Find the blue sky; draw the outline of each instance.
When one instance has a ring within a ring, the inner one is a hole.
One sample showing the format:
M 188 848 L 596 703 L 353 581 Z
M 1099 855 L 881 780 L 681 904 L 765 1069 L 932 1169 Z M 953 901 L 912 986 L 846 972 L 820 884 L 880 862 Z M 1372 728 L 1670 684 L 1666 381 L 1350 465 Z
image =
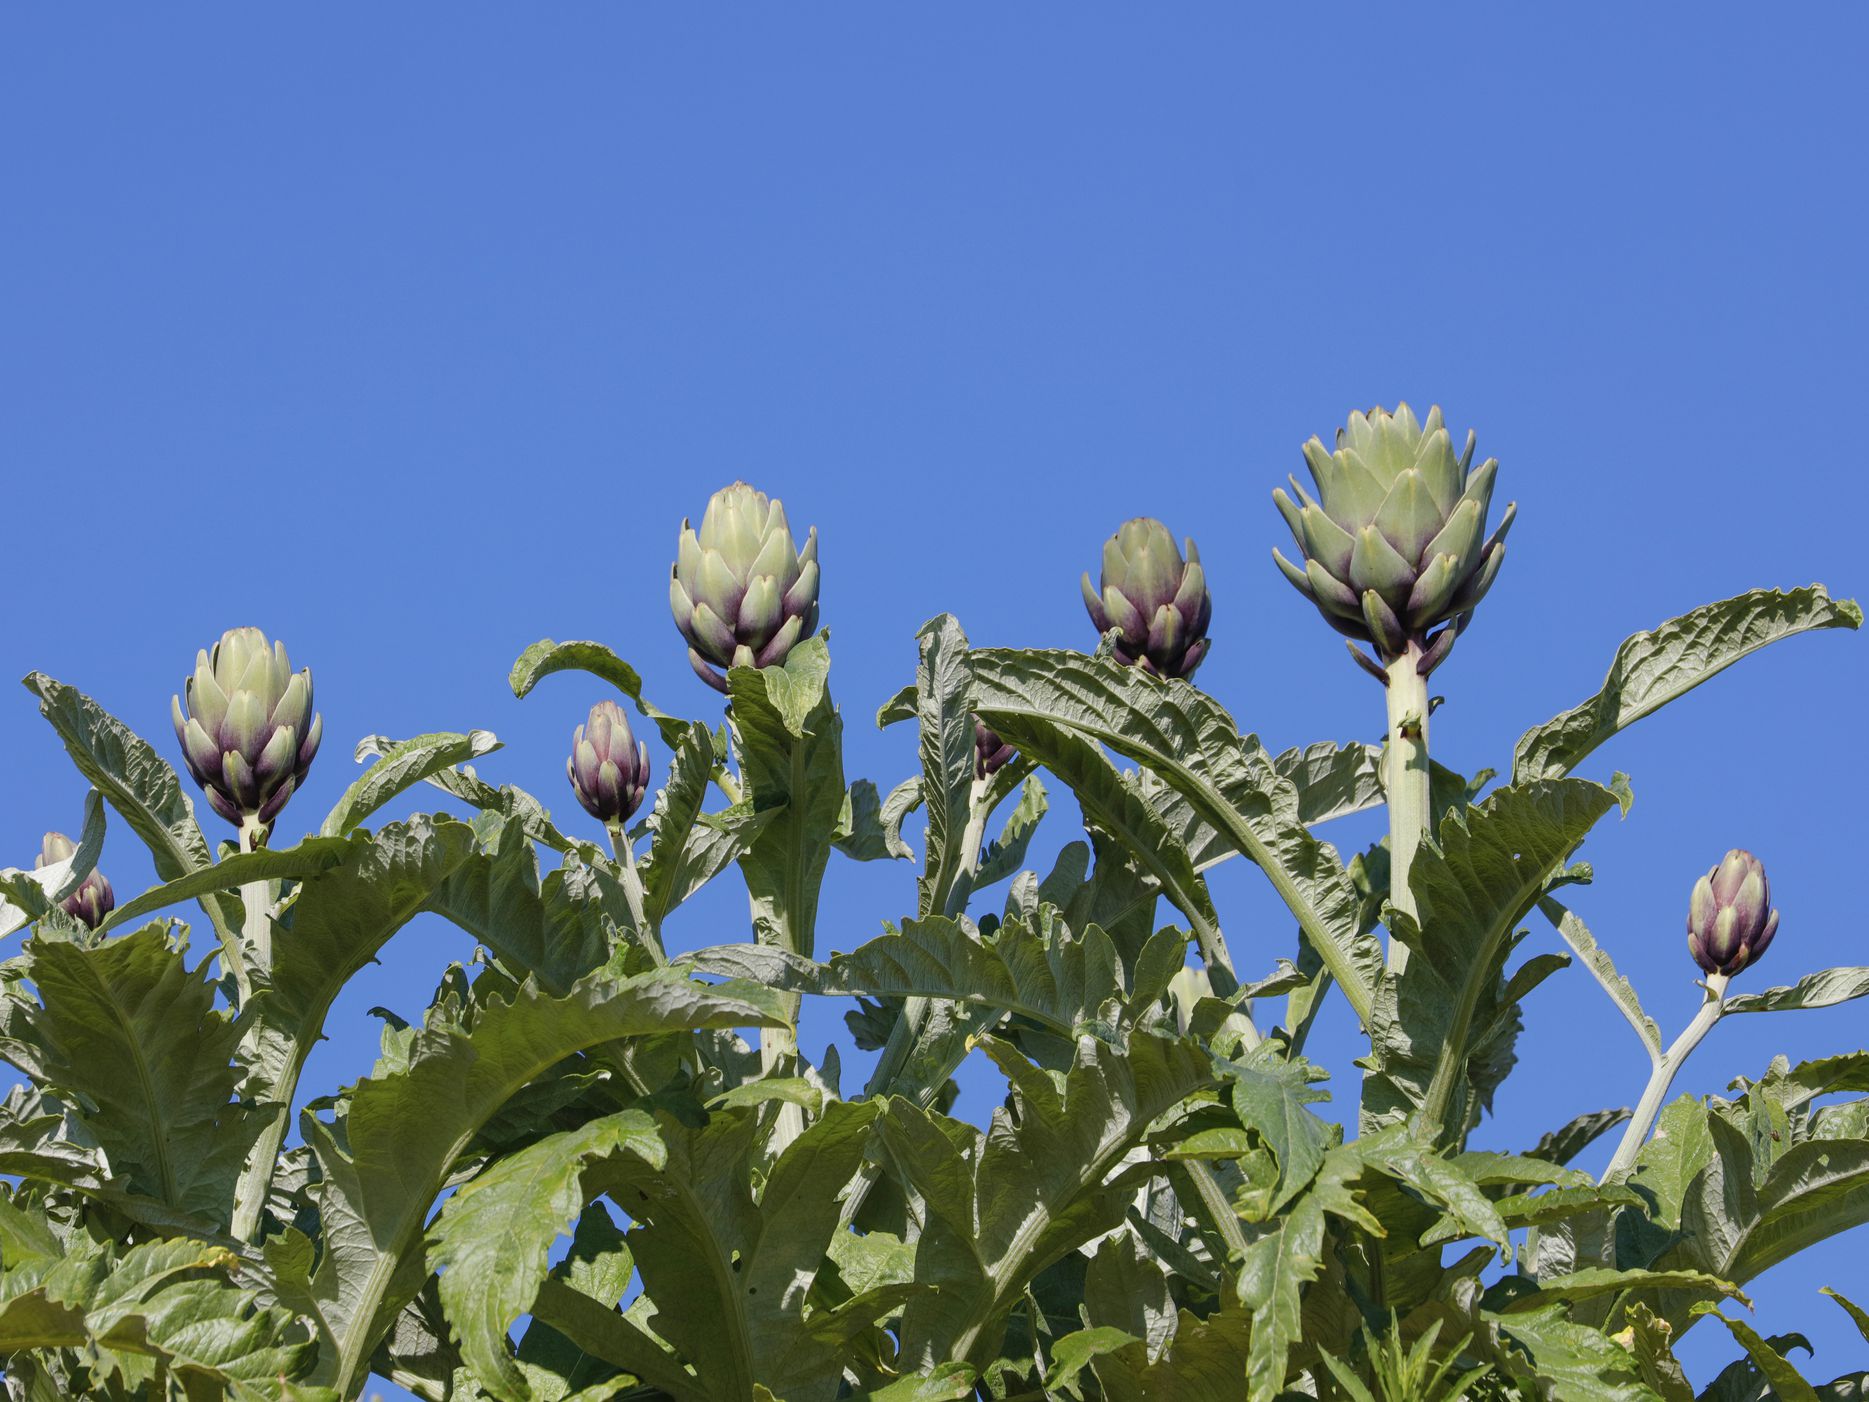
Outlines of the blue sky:
M 602 638 L 639 667 L 662 706 L 713 715 L 668 617 L 664 581 L 680 520 L 736 476 L 783 496 L 796 526 L 818 525 L 849 771 L 889 787 L 914 765 L 912 735 L 872 729 L 874 706 L 911 676 L 916 625 L 951 609 L 980 644 L 1092 645 L 1075 582 L 1119 520 L 1150 513 L 1199 540 L 1215 594 L 1214 649 L 1199 681 L 1272 746 L 1380 734 L 1381 697 L 1269 562 L 1284 533 L 1268 495 L 1350 408 L 1404 398 L 1477 430 L 1521 516 L 1501 580 L 1437 682 L 1436 754 L 1462 770 L 1501 764 L 1520 730 L 1590 693 L 1625 634 L 1756 584 L 1869 590 L 1861 443 L 1864 371 L 1862 9 L 1815 6 L 1790 24 L 1758 7 L 1316 9 L 1196 5 L 1166 12 L 1091 6 L 734 8 L 403 6 L 384 11 L 10 9 L 0 21 L 0 118 L 7 176 L 0 225 L 0 452 L 16 555 L 4 669 L 40 668 L 82 687 L 170 752 L 166 709 L 197 649 L 234 624 L 259 623 L 314 668 L 327 747 L 280 832 L 309 828 L 349 781 L 358 736 L 486 726 L 508 742 L 481 772 L 536 789 L 575 826 L 562 753 L 596 688 L 558 676 L 520 704 L 504 684 L 513 656 L 539 636 Z M 1587 846 L 1600 878 L 1574 901 L 1671 1034 L 1698 1000 L 1681 932 L 1689 884 L 1732 844 L 1765 858 L 1784 922 L 1761 979 L 1865 960 L 1860 912 L 1863 641 L 1822 634 L 1754 658 L 1592 760 L 1632 774 L 1637 807 Z M 1644 1069 L 1639 1045 L 1575 968 L 1534 994 L 1519 1067 L 1480 1143 L 1519 1148 L 1575 1113 L 1634 1100 Z M 0 707 L 0 854 L 28 864 L 45 827 L 76 828 L 84 789 L 24 691 Z M 1755 1285 L 1761 1327 L 1809 1334 L 1818 1377 L 1869 1366 L 1869 1350 L 1815 1287 L 1867 1291 L 1860 1236 L 1816 1250 Z M 464 939 L 418 924 L 346 998 L 306 1085 L 325 1090 L 368 1069 L 377 1002 L 414 1013 Z M 1722 1025 L 1679 1082 L 1702 1093 L 1767 1063 L 1863 1046 L 1861 1005 Z M 819 942 L 847 949 L 913 906 L 911 869 L 833 864 Z M 1290 922 L 1243 865 L 1215 881 L 1238 961 L 1251 969 L 1290 952 Z M 676 943 L 741 938 L 744 908 L 730 895 L 697 904 Z M 1352 1029 L 1339 1004 L 1315 1045 L 1353 1105 Z M 122 892 L 148 880 L 147 859 L 119 827 L 104 863 Z M 1699 1328 L 1685 1349 L 1702 1380 L 1735 1350 Z M 998 1091 L 975 1067 L 965 1105 L 982 1113 Z M 814 1009 L 808 1044 L 839 1032 L 830 1007 Z M 1063 799 L 1041 849 L 1071 835 Z

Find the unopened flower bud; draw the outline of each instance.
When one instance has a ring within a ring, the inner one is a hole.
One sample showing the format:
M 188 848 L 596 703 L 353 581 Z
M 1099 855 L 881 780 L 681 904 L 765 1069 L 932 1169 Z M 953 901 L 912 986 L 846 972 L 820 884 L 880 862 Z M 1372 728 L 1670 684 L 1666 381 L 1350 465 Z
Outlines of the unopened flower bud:
M 1779 915 L 1771 906 L 1769 881 L 1759 860 L 1747 850 L 1734 849 L 1693 886 L 1687 923 L 1689 952 L 1706 974 L 1735 975 L 1759 960 L 1775 936 Z
M 101 872 L 94 869 L 59 905 L 62 910 L 92 929 L 96 929 L 115 906 L 114 893 L 109 881 Z M 35 870 L 70 860 L 78 846 L 68 837 L 58 832 L 49 832 L 44 835 L 41 852 L 35 861 Z
M 196 667 L 181 696 L 172 698 L 172 721 L 190 773 L 217 814 L 239 826 L 249 817 L 269 826 L 306 775 L 322 739 L 322 717 L 313 714 L 312 678 L 308 667 L 294 675 L 283 643 L 270 642 L 261 630 L 251 627 L 228 630 L 211 650 L 199 651 Z
M 1114 654 L 1121 662 L 1161 676 L 1191 678 L 1211 645 L 1206 636 L 1212 609 L 1198 552 L 1192 539 L 1185 540 L 1186 560 L 1163 522 L 1150 518 L 1136 518 L 1124 523 L 1104 545 L 1099 586 L 1094 588 L 1087 572 L 1080 585 L 1088 612 L 1098 631 L 1120 630 Z
M 671 571 L 670 598 L 674 619 L 689 647 L 690 662 L 701 679 L 723 694 L 728 688 L 719 668 L 781 666 L 795 643 L 812 634 L 818 619 L 819 573 L 816 530 L 812 527 L 802 551 L 796 547 L 781 503 L 743 482 L 735 482 L 712 496 L 698 532 L 685 519 L 678 543 L 678 557 Z
M 983 780 L 999 770 L 1016 758 L 1016 750 L 1003 741 L 1000 736 L 976 717 L 975 722 L 976 779 Z
M 605 699 L 592 707 L 586 722 L 574 731 L 572 752 L 567 761 L 567 773 L 580 804 L 594 817 L 607 825 L 625 821 L 639 808 L 645 796 L 650 768 L 646 745 L 635 739 L 625 712 L 615 703 Z

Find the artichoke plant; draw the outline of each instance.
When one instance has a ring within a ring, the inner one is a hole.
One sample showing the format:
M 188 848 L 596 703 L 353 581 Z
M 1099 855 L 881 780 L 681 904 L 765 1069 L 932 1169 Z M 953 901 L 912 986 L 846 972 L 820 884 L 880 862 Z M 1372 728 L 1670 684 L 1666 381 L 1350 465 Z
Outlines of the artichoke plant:
M 260 628 L 228 629 L 211 649 L 199 651 L 194 675 L 186 681 L 182 695 L 172 698 L 172 721 L 190 773 L 217 814 L 238 826 L 268 827 L 303 780 L 322 740 L 322 717 L 313 713 L 313 688 L 310 668 L 293 673 L 283 642 L 270 642 Z
M 1498 575 L 1516 506 L 1509 504 L 1491 537 L 1485 533 L 1497 466 L 1495 458 L 1470 469 L 1476 438 L 1469 432 L 1463 451 L 1456 456 L 1438 406 L 1420 423 L 1405 402 L 1392 414 L 1380 408 L 1352 414 L 1331 452 L 1314 436 L 1302 448 L 1319 495 L 1315 501 L 1293 476 L 1290 480 L 1297 499 L 1276 488 L 1274 499 L 1298 543 L 1301 567 L 1274 549 L 1275 561 L 1288 580 L 1316 606 L 1331 626 L 1352 639 L 1352 652 L 1367 668 L 1371 665 L 1354 641 L 1372 644 L 1384 669 L 1410 654 L 1422 676 L 1441 663 Z
M 60 902 L 60 909 L 95 930 L 115 906 L 114 892 L 108 879 L 99 871 L 94 869 L 81 884 Z M 77 850 L 77 844 L 64 834 L 56 832 L 46 832 L 43 837 L 41 854 L 35 859 L 35 868 L 39 869 L 70 860 Z
M 1691 895 L 1687 922 L 1688 946 L 1694 960 L 1706 974 L 1732 977 L 1759 960 L 1775 936 L 1779 915 L 1771 906 L 1769 881 L 1760 860 L 1744 849 L 1734 849 L 1696 882 Z
M 1194 540 L 1185 540 L 1186 560 L 1165 525 L 1154 518 L 1134 518 L 1121 525 L 1103 547 L 1100 583 L 1094 589 L 1086 572 L 1080 583 L 1089 616 L 1100 632 L 1121 631 L 1113 649 L 1117 660 L 1160 676 L 1191 678 L 1211 646 L 1206 635 L 1213 609 Z
M 976 716 L 975 721 L 976 780 L 983 780 L 1002 768 L 1016 757 L 1016 750 Z
M 591 708 L 586 722 L 574 731 L 572 753 L 567 760 L 567 775 L 584 810 L 609 827 L 624 822 L 641 806 L 647 787 L 650 769 L 647 746 L 634 738 L 626 713 L 614 701 L 602 700 Z
M 781 665 L 793 646 L 816 630 L 820 577 L 815 526 L 801 551 L 796 547 L 780 501 L 740 481 L 712 495 L 698 533 L 685 518 L 670 579 L 670 599 L 675 622 L 689 646 L 689 658 L 699 677 L 724 695 L 728 686 L 720 668 Z

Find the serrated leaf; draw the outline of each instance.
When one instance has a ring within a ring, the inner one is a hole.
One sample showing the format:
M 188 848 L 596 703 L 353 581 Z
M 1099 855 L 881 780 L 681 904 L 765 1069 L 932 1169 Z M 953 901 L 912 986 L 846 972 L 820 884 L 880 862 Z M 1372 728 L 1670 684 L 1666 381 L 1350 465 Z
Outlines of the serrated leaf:
M 1278 1166 L 1278 1187 L 1267 1207 L 1275 1214 L 1310 1183 L 1338 1135 L 1337 1127 L 1319 1117 L 1309 1106 L 1330 1099 L 1328 1092 L 1313 1088 L 1327 1073 L 1300 1058 L 1286 1060 L 1275 1044 L 1263 1042 L 1239 1062 L 1219 1061 L 1215 1065 L 1231 1088 L 1231 1103 L 1242 1124 L 1255 1132 L 1273 1154 Z
M 975 710 L 1005 739 L 1023 749 L 1053 726 L 1075 730 L 1144 766 L 1191 803 L 1198 815 L 1263 870 L 1344 991 L 1358 1017 L 1366 1022 L 1372 1009 L 1380 949 L 1358 930 L 1358 898 L 1333 848 L 1314 839 L 1301 819 L 1296 788 L 1278 772 L 1258 741 L 1242 736 L 1220 705 L 1185 682 L 1157 680 L 1135 669 L 1069 652 L 1019 652 L 986 648 L 970 654 Z
M 40 710 L 54 728 L 78 768 L 149 848 L 158 879 L 172 881 L 213 864 L 213 853 L 194 816 L 194 807 L 174 769 L 145 741 L 81 691 L 35 671 L 24 679 L 25 686 L 40 698 Z M 235 937 L 242 917 L 237 897 L 215 892 L 201 902 L 229 958 L 239 968 L 241 956 Z
M 883 822 L 881 796 L 874 781 L 860 779 L 851 783 L 837 822 L 834 844 L 840 852 L 857 861 L 901 860 L 912 857 L 912 853 L 899 839 L 899 824 L 893 841 Z
M 1619 647 L 1603 686 L 1596 695 L 1521 736 L 1515 749 L 1513 772 L 1515 782 L 1566 775 L 1603 742 L 1768 643 L 1816 629 L 1860 626 L 1862 613 L 1851 600 L 1833 600 L 1821 584 L 1789 591 L 1757 590 L 1703 607 L 1631 637 Z
M 616 1156 L 628 1154 L 659 1170 L 667 1158 L 653 1118 L 641 1110 L 631 1110 L 595 1119 L 577 1129 L 551 1135 L 495 1162 L 451 1196 L 428 1233 L 430 1267 L 440 1271 L 440 1298 L 467 1363 L 496 1398 L 526 1401 L 531 1393 L 508 1345 L 508 1330 L 518 1316 L 530 1310 L 548 1270 L 547 1252 L 590 1197 L 587 1180 Z
M 1615 1296 L 1647 1291 L 1672 1290 L 1730 1298 L 1750 1306 L 1750 1302 L 1736 1285 L 1719 1277 L 1692 1270 L 1661 1271 L 1593 1267 L 1538 1278 L 1535 1290 L 1516 1296 L 1499 1311 L 1508 1315 L 1558 1302 L 1574 1302 L 1606 1295 Z
M 665 970 L 619 980 L 600 970 L 560 997 L 552 997 L 529 980 L 506 1002 L 496 996 L 482 1007 L 470 1031 L 449 1025 L 417 1032 L 407 1068 L 360 1081 L 344 1103 L 343 1133 L 308 1115 L 302 1125 L 324 1175 L 317 1194 L 326 1248 L 312 1283 L 313 1297 L 337 1348 L 333 1357 L 321 1358 L 319 1378 L 350 1394 L 361 1384 L 378 1339 L 426 1276 L 420 1237 L 430 1208 L 479 1127 L 527 1083 L 570 1056 L 621 1039 L 692 1028 L 775 1025 L 784 1016 L 772 993 L 740 984 L 702 985 Z
M 1724 1002 L 1723 1013 L 1767 1012 L 1827 1007 L 1869 995 L 1869 967 L 1835 967 L 1803 977 L 1794 985 L 1773 987 L 1758 993 L 1742 994 L 1730 997 Z
M 1047 799 L 1044 786 L 1036 774 L 1028 774 L 1020 785 L 1020 799 L 1007 819 L 998 838 L 986 848 L 975 873 L 968 885 L 970 891 L 993 884 L 1015 874 L 1021 868 L 1037 827 L 1047 811 Z
M 1385 971 L 1377 1001 L 1369 1072 L 1364 1081 L 1362 1119 L 1365 1133 L 1408 1117 L 1434 1135 L 1461 1137 L 1478 1110 L 1466 1070 L 1477 1036 L 1508 1008 L 1501 971 L 1511 934 L 1595 823 L 1617 804 L 1613 791 L 1586 781 L 1565 778 L 1500 789 L 1462 817 L 1450 816 L 1441 823 L 1438 844 L 1424 843 L 1411 867 L 1410 882 L 1420 914 L 1419 925 L 1392 911 L 1392 932 L 1414 953 L 1401 975 Z
M 546 676 L 571 669 L 586 672 L 612 685 L 634 704 L 638 712 L 655 723 L 665 744 L 675 749 L 689 724 L 664 712 L 643 698 L 641 679 L 637 671 L 603 644 L 588 640 L 557 642 L 545 638 L 527 648 L 514 663 L 508 680 L 515 697 L 523 699 Z
M 1558 1129 L 1543 1136 L 1529 1152 L 1529 1157 L 1546 1160 L 1559 1164 L 1568 1164 L 1604 1133 L 1628 1120 L 1631 1113 L 1628 1106 L 1581 1114 Z
M 952 894 L 970 857 L 964 841 L 972 811 L 974 769 L 976 760 L 974 718 L 969 704 L 968 641 L 957 620 L 946 613 L 926 622 L 919 631 L 914 708 L 919 723 L 918 752 L 922 772 L 920 794 L 926 810 L 925 867 L 918 885 L 918 915 L 954 915 Z
M 398 741 L 370 735 L 358 744 L 354 758 L 359 762 L 375 756 L 376 763 L 348 787 L 322 823 L 320 831 L 325 836 L 344 836 L 405 790 L 439 772 L 486 755 L 502 747 L 495 734 L 481 729 L 464 734 L 447 732 L 425 734 Z
M 1659 1028 L 1643 1009 L 1633 986 L 1619 973 L 1607 951 L 1598 944 L 1580 918 L 1553 899 L 1547 897 L 1539 902 L 1540 909 L 1611 999 L 1648 1051 L 1652 1060 L 1659 1060 L 1663 1051 Z
M 1693 1314 L 1710 1316 L 1721 1322 L 1746 1351 L 1754 1364 L 1769 1383 L 1778 1402 L 1819 1402 L 1817 1392 L 1789 1361 L 1748 1325 L 1725 1315 L 1716 1304 L 1705 1303 L 1694 1306 Z

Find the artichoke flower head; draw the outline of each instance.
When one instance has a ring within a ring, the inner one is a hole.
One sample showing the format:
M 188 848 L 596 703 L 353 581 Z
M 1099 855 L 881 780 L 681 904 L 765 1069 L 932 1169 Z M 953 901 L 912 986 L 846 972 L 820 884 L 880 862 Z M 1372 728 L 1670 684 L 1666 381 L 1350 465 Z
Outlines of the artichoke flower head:
M 819 573 L 816 529 L 811 529 L 803 549 L 797 549 L 780 501 L 740 481 L 713 494 L 698 532 L 684 519 L 670 581 L 670 602 L 675 621 L 688 645 L 691 664 L 703 681 L 724 694 L 727 688 L 720 668 L 781 666 L 794 644 L 814 632 L 818 617 Z
M 650 770 L 647 746 L 634 737 L 626 712 L 612 700 L 601 700 L 591 708 L 586 723 L 575 730 L 566 772 L 582 807 L 605 825 L 624 822 L 638 810 L 645 796 Z
M 1771 905 L 1770 884 L 1760 859 L 1744 849 L 1734 849 L 1697 881 L 1691 894 L 1687 925 L 1689 952 L 1704 972 L 1731 977 L 1758 961 L 1774 938 L 1780 915 Z
M 1302 449 L 1318 492 L 1316 500 L 1292 477 L 1293 496 L 1278 488 L 1273 498 L 1297 542 L 1301 566 L 1274 550 L 1275 561 L 1288 580 L 1318 607 L 1328 624 L 1351 639 L 1372 644 L 1385 668 L 1414 648 L 1423 676 L 1442 662 L 1498 574 L 1516 507 L 1510 504 L 1489 538 L 1486 526 L 1498 463 L 1490 458 L 1472 469 L 1475 439 L 1471 431 L 1457 456 L 1437 406 L 1420 422 L 1404 402 L 1392 414 L 1380 408 L 1352 414 L 1330 451 L 1314 436 Z
M 1087 572 L 1081 578 L 1081 590 L 1089 616 L 1100 633 L 1118 630 L 1113 653 L 1119 662 L 1162 677 L 1191 678 L 1211 646 L 1207 634 L 1213 607 L 1196 545 L 1191 538 L 1185 540 L 1185 558 L 1165 524 L 1153 518 L 1135 518 L 1126 522 L 1104 543 L 1099 584 L 1094 588 Z
M 172 698 L 172 720 L 188 769 L 215 812 L 239 827 L 251 818 L 263 827 L 270 824 L 305 777 L 322 739 L 322 719 L 313 713 L 312 677 L 309 668 L 294 674 L 284 644 L 271 642 L 259 628 L 229 629 L 211 649 L 199 651 L 194 674 L 186 681 L 182 695 Z
M 93 869 L 75 889 L 60 902 L 60 909 L 95 930 L 115 907 L 114 890 L 103 872 Z M 47 831 L 43 838 L 41 852 L 35 860 L 35 870 L 71 860 L 77 850 L 77 844 L 65 834 Z

